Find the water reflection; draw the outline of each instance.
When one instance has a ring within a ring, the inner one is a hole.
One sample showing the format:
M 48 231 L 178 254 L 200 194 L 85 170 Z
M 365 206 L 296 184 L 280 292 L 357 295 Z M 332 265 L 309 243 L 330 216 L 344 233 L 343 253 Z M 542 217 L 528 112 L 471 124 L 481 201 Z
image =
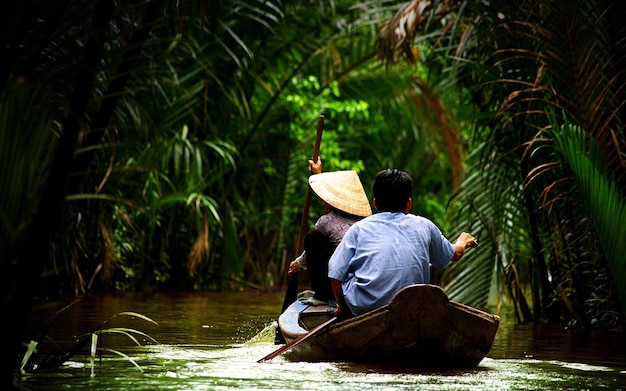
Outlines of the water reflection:
M 509 318 L 499 329 L 490 354 L 491 358 L 536 359 L 543 361 L 548 361 L 557 359 L 562 361 L 578 363 L 586 362 L 601 366 L 609 366 L 626 369 L 626 340 L 623 333 L 617 332 L 596 332 L 581 330 L 568 330 L 557 326 L 536 324 L 516 324 Z
M 435 368 L 417 370 L 396 365 L 370 365 L 354 363 L 304 363 L 290 362 L 281 357 L 259 364 L 257 360 L 276 349 L 273 343 L 273 324 L 282 301 L 282 293 L 264 294 L 253 292 L 174 294 L 131 294 L 88 298 L 74 306 L 59 318 L 58 325 L 49 335 L 57 342 L 94 329 L 111 316 L 122 311 L 134 311 L 150 317 L 159 323 L 158 327 L 139 319 L 114 319 L 125 326 L 140 329 L 156 339 L 160 344 L 135 347 L 123 337 L 106 337 L 104 346 L 122 351 L 138 363 L 140 370 L 120 356 L 108 355 L 96 364 L 95 377 L 90 377 L 90 364 L 83 356 L 77 356 L 56 371 L 23 375 L 19 383 L 33 390 L 117 390 L 122 389 L 145 390 L 223 390 L 234 389 L 311 390 L 412 390 L 417 389 L 440 390 L 462 390 L 613 389 L 626 389 L 626 352 L 623 335 L 616 333 L 587 333 L 533 325 L 516 325 L 503 313 L 502 322 L 491 352 L 478 368 L 471 370 L 455 370 Z M 63 306 L 58 304 L 37 312 L 42 317 Z

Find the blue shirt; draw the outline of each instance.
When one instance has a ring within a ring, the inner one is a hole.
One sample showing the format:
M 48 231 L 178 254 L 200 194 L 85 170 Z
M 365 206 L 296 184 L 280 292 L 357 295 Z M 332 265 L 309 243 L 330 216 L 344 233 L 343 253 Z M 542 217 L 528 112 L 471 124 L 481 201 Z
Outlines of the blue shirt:
M 398 290 L 410 285 L 430 282 L 430 264 L 439 268 L 446 266 L 454 256 L 454 247 L 442 234 L 439 228 L 431 220 L 411 214 L 382 212 L 365 218 L 354 224 L 347 232 L 329 261 L 328 270 L 328 277 L 341 281 L 346 303 L 352 312 L 358 315 L 387 304 Z

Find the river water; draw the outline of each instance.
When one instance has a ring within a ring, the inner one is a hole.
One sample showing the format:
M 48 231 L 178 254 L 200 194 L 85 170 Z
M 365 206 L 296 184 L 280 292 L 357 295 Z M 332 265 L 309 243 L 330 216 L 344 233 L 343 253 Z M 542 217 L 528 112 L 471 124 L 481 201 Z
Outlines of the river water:
M 217 293 L 132 293 L 86 297 L 59 314 L 39 348 L 41 356 L 68 344 L 72 337 L 102 328 L 122 327 L 140 331 L 146 335 L 136 334 L 140 347 L 123 334 L 104 334 L 101 341 L 104 354 L 91 365 L 88 348 L 73 356 L 59 369 L 24 373 L 18 377 L 17 384 L 31 390 L 327 390 L 548 390 L 585 390 L 589 389 L 626 390 L 626 340 L 621 333 L 583 332 L 530 324 L 518 325 L 510 314 L 500 313 L 502 321 L 491 351 L 475 370 L 413 369 L 383 364 L 379 365 L 346 363 L 308 363 L 290 362 L 281 357 L 262 363 L 255 362 L 278 348 L 273 342 L 275 321 L 283 299 L 283 292 L 263 293 L 248 290 L 239 292 Z M 41 301 L 33 317 L 33 333 L 50 319 L 52 314 L 69 303 Z M 103 326 L 103 322 L 124 311 L 139 313 L 154 320 L 158 325 L 134 316 L 116 316 Z

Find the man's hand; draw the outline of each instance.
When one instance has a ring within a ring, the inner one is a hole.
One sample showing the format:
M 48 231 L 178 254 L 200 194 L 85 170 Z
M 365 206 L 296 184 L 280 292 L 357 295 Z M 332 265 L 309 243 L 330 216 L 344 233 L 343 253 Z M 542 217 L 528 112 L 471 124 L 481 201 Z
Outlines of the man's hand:
M 474 248 L 478 246 L 478 242 L 476 240 L 471 234 L 464 232 L 462 232 L 458 238 L 456 242 L 461 244 L 463 245 L 465 249 L 470 248 Z
M 455 252 L 453 258 L 450 260 L 453 262 L 457 261 L 463 256 L 466 249 L 469 248 L 474 248 L 478 246 L 478 242 L 476 240 L 470 233 L 462 232 L 459 236 L 454 244 Z

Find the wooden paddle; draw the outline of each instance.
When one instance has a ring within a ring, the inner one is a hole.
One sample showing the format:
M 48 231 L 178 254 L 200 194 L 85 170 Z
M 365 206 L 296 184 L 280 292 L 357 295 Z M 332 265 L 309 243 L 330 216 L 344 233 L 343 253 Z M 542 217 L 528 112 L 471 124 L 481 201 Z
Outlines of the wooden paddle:
M 306 197 L 304 200 L 304 209 L 302 212 L 302 218 L 300 221 L 300 232 L 298 235 L 298 245 L 296 249 L 296 255 L 300 255 L 304 246 L 304 237 L 308 231 L 309 213 L 309 207 L 311 204 L 311 186 L 307 186 Z M 295 301 L 298 296 L 298 275 L 297 274 L 289 276 L 289 282 L 287 286 L 287 292 L 283 301 L 283 306 L 280 312 L 281 314 Z M 320 150 L 320 145 L 322 141 L 322 131 L 324 128 L 324 116 L 322 114 L 317 121 L 317 134 L 315 138 L 315 145 L 313 148 L 313 161 L 315 162 L 319 156 Z
M 307 184 L 307 191 L 305 200 L 296 252 L 296 255 L 300 255 L 303 251 L 304 239 L 308 229 L 308 215 L 312 192 L 311 188 Z M 296 300 L 298 292 L 298 274 L 289 276 L 287 291 L 282 305 L 281 314 L 285 311 L 287 307 Z M 317 130 L 312 159 L 314 162 L 318 160 L 324 121 L 324 115 L 320 115 L 318 121 Z M 285 343 L 284 339 L 277 326 L 275 338 L 275 343 Z
M 262 358 L 256 362 L 259 363 L 269 360 L 276 357 L 297 345 L 315 334 L 337 320 L 337 317 L 333 317 L 317 326 L 305 334 L 295 339 L 289 343 L 282 346 L 278 349 Z

